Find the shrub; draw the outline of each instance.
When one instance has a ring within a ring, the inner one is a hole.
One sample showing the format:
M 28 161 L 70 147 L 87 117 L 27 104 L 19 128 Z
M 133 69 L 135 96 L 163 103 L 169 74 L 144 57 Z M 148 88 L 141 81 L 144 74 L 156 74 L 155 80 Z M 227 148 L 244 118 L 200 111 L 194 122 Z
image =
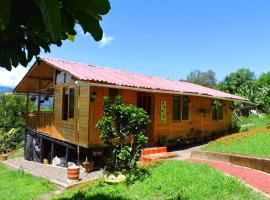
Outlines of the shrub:
M 16 149 L 16 148 L 18 145 L 18 141 L 22 140 L 20 132 L 21 134 L 22 130 L 19 128 L 13 128 L 6 132 L 2 132 L 2 134 L 0 130 L 0 152 L 3 153 L 7 153 L 9 151 Z
M 2 147 L 2 152 L 4 148 L 6 152 L 15 149 L 20 146 L 22 146 L 23 140 L 23 135 L 25 131 L 26 123 L 25 125 L 26 103 L 26 98 L 23 96 L 16 95 L 10 94 L 0 94 L 0 114 L 1 112 L 0 119 L 0 145 L 2 145 L 2 141 L 8 141 L 7 144 Z M 29 102 L 29 112 L 33 111 L 35 107 L 34 103 L 33 102 Z
M 150 118 L 149 117 L 144 110 L 133 105 L 126 105 L 122 103 L 122 98 L 118 95 L 112 103 L 111 99 L 108 97 L 104 97 L 104 115 L 98 122 L 96 126 L 99 130 L 101 138 L 108 147 L 108 148 L 105 154 L 106 158 L 106 164 L 105 169 L 109 172 L 114 172 L 119 171 L 124 173 L 132 169 L 136 168 L 136 163 L 140 156 L 142 148 L 144 147 L 148 140 L 148 138 L 144 135 L 150 122 Z

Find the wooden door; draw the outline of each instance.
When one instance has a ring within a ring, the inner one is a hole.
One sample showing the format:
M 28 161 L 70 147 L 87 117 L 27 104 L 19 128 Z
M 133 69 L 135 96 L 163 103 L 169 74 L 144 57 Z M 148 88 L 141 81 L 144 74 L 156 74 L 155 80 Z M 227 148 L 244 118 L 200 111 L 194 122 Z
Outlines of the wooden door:
M 153 121 L 153 97 L 151 93 L 138 93 L 137 98 L 137 105 L 139 108 L 143 108 L 147 113 L 150 117 L 151 122 L 154 122 Z M 153 123 L 151 123 L 149 126 L 148 131 L 147 129 L 147 134 L 150 138 L 150 140 L 153 140 L 153 126 L 152 128 Z

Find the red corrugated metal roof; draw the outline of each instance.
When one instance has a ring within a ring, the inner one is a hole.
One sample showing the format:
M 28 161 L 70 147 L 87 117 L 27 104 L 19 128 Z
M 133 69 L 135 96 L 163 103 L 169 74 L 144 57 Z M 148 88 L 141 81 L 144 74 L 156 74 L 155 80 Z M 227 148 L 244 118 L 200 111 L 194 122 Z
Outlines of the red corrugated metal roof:
M 218 90 L 213 89 L 187 82 L 174 80 L 170 80 L 163 78 L 132 73 L 120 70 L 115 69 L 96 66 L 74 62 L 57 59 L 51 58 L 41 57 L 40 59 L 55 67 L 68 72 L 77 78 L 84 81 L 95 82 L 100 82 L 115 85 L 130 87 L 158 90 L 175 92 L 184 93 L 189 93 L 193 94 L 210 96 L 218 98 L 227 99 L 232 99 L 237 100 L 246 101 L 246 99 L 242 97 L 223 92 Z

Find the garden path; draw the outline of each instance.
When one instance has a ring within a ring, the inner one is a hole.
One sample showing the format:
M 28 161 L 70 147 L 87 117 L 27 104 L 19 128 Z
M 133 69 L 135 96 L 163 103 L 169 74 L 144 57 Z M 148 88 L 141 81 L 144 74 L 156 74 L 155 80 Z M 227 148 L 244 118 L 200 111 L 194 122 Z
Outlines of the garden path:
M 177 154 L 177 157 L 173 158 L 175 160 L 185 160 L 189 158 L 190 158 L 191 152 L 193 150 L 197 150 L 201 149 L 202 146 L 206 144 L 198 144 L 200 145 L 196 145 L 185 147 L 187 148 L 177 149 L 178 148 L 170 150 L 170 152 L 173 152 Z
M 190 157 L 189 161 L 201 163 L 206 163 L 213 167 L 214 168 L 219 170 L 229 175 L 236 177 L 242 181 L 246 184 L 252 187 L 252 188 L 262 192 L 269 198 L 270 198 L 270 174 L 260 171 L 244 167 L 242 167 L 223 162 L 209 160 L 195 159 L 191 159 Z
M 30 161 L 25 160 L 23 157 L 17 157 L 17 158 L 6 160 L 8 161 L 0 161 L 3 163 L 12 168 L 20 170 L 23 170 L 35 176 L 36 176 L 48 179 L 51 182 L 66 188 L 69 187 L 76 185 L 89 180 L 93 180 L 98 178 L 102 176 L 102 171 L 97 171 L 89 173 L 86 173 L 83 168 L 80 171 L 80 181 L 69 181 L 67 178 L 67 169 L 62 167 L 58 167 L 50 165 L 47 165 Z

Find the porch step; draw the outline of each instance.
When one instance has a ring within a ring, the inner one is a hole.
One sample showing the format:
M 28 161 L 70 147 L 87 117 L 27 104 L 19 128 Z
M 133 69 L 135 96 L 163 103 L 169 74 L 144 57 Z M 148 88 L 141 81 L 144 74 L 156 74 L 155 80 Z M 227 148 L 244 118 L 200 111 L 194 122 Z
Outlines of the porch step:
M 152 148 L 148 148 L 143 150 L 141 154 L 140 161 L 145 162 L 149 162 L 157 160 L 172 158 L 177 156 L 177 154 L 172 152 L 167 152 L 167 147 L 156 147 Z

